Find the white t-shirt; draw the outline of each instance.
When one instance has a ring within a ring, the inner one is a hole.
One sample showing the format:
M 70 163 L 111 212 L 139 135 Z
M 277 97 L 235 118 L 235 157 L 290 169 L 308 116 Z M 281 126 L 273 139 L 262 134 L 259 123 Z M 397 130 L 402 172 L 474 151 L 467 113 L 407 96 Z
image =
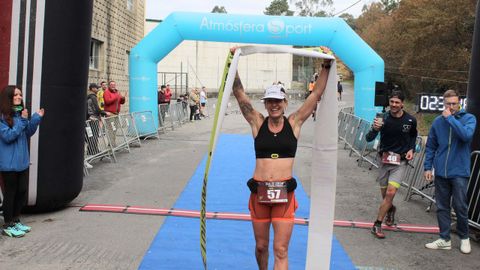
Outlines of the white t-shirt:
M 205 103 L 207 98 L 206 93 L 206 92 L 202 90 L 200 93 L 200 101 L 201 103 Z

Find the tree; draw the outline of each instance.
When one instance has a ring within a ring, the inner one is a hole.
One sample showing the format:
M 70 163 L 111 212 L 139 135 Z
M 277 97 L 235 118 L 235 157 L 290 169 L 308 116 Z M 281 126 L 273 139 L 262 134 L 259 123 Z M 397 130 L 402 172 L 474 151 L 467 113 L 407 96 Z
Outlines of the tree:
M 354 30 L 356 29 L 355 24 L 355 19 L 352 14 L 347 13 L 344 13 L 339 16 L 339 17 L 345 20 L 346 23 Z
M 388 13 L 389 14 L 400 6 L 399 5 L 400 0 L 382 0 L 380 1 L 384 7 L 384 11 Z
M 299 11 L 298 15 L 300 16 L 315 17 L 324 17 L 329 16 L 329 12 L 319 8 L 329 8 L 332 6 L 333 2 L 332 0 L 289 0 L 289 1 L 294 3 L 296 7 Z
M 462 94 L 466 91 L 474 25 L 476 0 L 444 0 L 440 1 L 420 0 L 402 0 L 400 5 L 393 9 L 386 8 L 385 3 L 374 3 L 367 7 L 362 15 L 357 19 L 355 24 L 357 33 L 385 60 L 385 79 L 401 86 L 411 98 L 418 92 L 440 92 L 444 89 L 449 88 L 458 89 Z
M 217 6 L 217 5 L 212 9 L 211 13 L 227 13 L 227 12 L 224 6 Z
M 287 0 L 274 0 L 269 4 L 271 5 L 265 8 L 264 14 L 266 15 L 293 16 L 294 12 L 290 10 L 289 11 L 289 6 Z

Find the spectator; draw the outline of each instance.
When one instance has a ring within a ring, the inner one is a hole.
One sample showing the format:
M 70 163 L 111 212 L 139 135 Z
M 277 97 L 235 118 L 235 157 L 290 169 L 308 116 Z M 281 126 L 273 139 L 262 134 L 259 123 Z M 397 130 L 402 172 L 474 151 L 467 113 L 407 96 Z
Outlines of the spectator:
M 10 237 L 21 237 L 31 230 L 31 227 L 23 224 L 20 220 L 21 211 L 27 200 L 30 159 L 28 149 L 28 140 L 36 131 L 44 114 L 44 109 L 40 109 L 28 119 L 28 110 L 24 107 L 22 97 L 22 92 L 19 87 L 9 85 L 0 94 L 0 173 L 4 182 L 4 193 L 3 212 L 4 220 L 3 233 Z
M 166 100 L 166 88 L 168 88 L 164 85 L 161 85 L 161 86 L 158 92 L 158 102 L 160 114 L 162 118 L 162 121 L 165 120 L 166 113 L 168 108 L 168 103 Z
M 165 90 L 165 96 L 166 108 L 166 112 L 168 116 L 168 114 L 171 101 L 172 93 L 172 92 L 169 84 L 167 84 Z
M 202 117 L 206 117 L 207 113 L 206 111 L 207 97 L 206 87 L 204 86 L 202 86 L 202 88 L 200 92 L 200 116 Z
M 471 247 L 469 239 L 467 191 L 470 174 L 470 145 L 472 141 L 476 125 L 476 120 L 475 116 L 460 108 L 459 97 L 458 93 L 454 90 L 447 90 L 443 96 L 443 101 L 445 108 L 441 116 L 438 116 L 433 122 L 427 139 L 424 166 L 424 174 L 427 181 L 434 181 L 435 185 L 435 198 L 437 209 L 437 218 L 440 231 L 438 239 L 424 246 L 429 249 L 451 249 L 451 240 L 450 236 L 451 224 L 451 201 L 455 211 L 457 222 L 456 228 L 460 241 L 460 249 L 462 253 L 467 254 L 471 253 Z M 433 178 L 433 168 L 436 172 Z
M 104 109 L 108 116 L 115 115 L 116 115 L 120 112 L 121 108 L 121 104 L 125 104 L 125 97 L 121 95 L 116 87 L 116 82 L 114 81 L 109 81 L 109 86 L 105 92 L 104 95 L 105 106 Z
M 337 94 L 337 98 L 340 102 L 342 99 L 342 97 L 343 87 L 340 81 L 338 81 L 337 84 L 337 90 L 338 96 Z
M 188 97 L 188 101 L 190 109 L 190 119 L 191 123 L 194 119 L 194 116 L 198 107 L 199 99 L 197 94 L 198 90 L 195 88 L 193 89 L 192 89 Z
M 395 223 L 395 216 L 396 208 L 393 204 L 393 200 L 404 176 L 407 166 L 407 162 L 413 158 L 415 148 L 417 133 L 417 123 L 415 118 L 403 110 L 404 94 L 399 91 L 393 91 L 389 98 L 389 110 L 384 117 L 374 118 L 372 128 L 366 135 L 366 140 L 369 142 L 374 140 L 380 131 L 380 137 L 379 156 L 381 161 L 379 167 L 379 171 L 377 179 L 380 185 L 380 189 L 383 200 L 381 204 L 375 221 L 371 231 L 374 236 L 380 239 L 386 238 L 382 228 L 382 223 L 385 217 L 386 226 L 393 226 Z
M 194 116 L 194 120 L 201 120 L 200 115 L 200 94 L 198 88 L 195 88 L 196 102 L 196 108 Z
M 92 82 L 89 86 L 87 97 L 87 120 L 91 120 L 90 127 L 92 132 L 90 138 L 88 133 L 87 136 L 87 155 L 94 155 L 99 153 L 98 144 L 98 139 L 101 126 L 101 116 L 106 116 L 106 113 L 100 109 L 97 98 L 98 90 L 98 86 Z M 92 166 L 88 163 L 85 163 L 86 166 L 90 168 Z
M 100 84 L 101 88 L 99 90 L 98 88 L 97 96 L 98 104 L 101 110 L 104 111 L 104 104 L 105 106 L 104 98 L 104 94 L 107 89 L 107 83 L 104 81 L 103 80 Z
M 314 88 L 314 82 L 313 80 L 311 81 L 310 82 L 308 86 L 308 90 L 307 97 L 310 95 Z

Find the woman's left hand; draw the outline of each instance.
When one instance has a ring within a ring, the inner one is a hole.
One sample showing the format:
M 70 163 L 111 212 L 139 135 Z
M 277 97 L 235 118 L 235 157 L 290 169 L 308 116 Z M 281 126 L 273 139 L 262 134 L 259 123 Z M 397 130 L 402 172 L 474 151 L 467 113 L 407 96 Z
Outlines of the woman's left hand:
M 37 113 L 38 114 L 42 117 L 44 116 L 44 109 L 42 108 L 38 110 Z

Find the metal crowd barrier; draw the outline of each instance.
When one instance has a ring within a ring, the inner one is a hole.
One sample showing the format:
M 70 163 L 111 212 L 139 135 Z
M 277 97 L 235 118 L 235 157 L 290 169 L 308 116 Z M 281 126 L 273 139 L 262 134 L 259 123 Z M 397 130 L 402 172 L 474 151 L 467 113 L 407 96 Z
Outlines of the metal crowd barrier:
M 152 137 L 159 138 L 159 136 L 157 128 L 156 128 L 153 115 L 151 111 L 143 111 L 141 112 L 135 112 L 131 113 L 131 115 L 138 131 L 138 136 L 144 139 L 150 138 Z M 159 121 L 159 125 L 161 124 Z
M 181 102 L 176 102 L 169 104 L 159 104 L 159 129 L 165 133 L 167 128 L 175 129 L 175 127 L 179 127 L 188 121 L 189 116 L 187 107 Z
M 87 120 L 85 126 L 85 146 L 84 169 L 84 173 L 88 175 L 87 163 L 100 159 L 107 158 L 116 162 L 116 152 L 124 150 L 130 152 L 130 145 L 141 146 L 141 142 L 140 137 L 146 138 L 151 137 L 158 137 L 158 133 L 154 121 L 152 113 L 149 111 L 144 112 L 137 112 L 129 114 L 123 114 L 107 117 L 100 120 L 95 119 Z M 141 131 L 139 133 L 139 126 Z
M 86 120 L 85 133 L 85 155 L 84 162 L 90 162 L 94 160 L 99 159 L 106 157 L 111 158 L 116 161 L 115 157 L 111 151 L 109 137 L 105 135 L 104 122 L 97 119 Z
M 469 198 L 468 205 L 470 206 L 468 207 L 469 221 L 470 225 L 480 230 L 480 151 L 473 151 L 472 154 L 472 168 L 471 175 L 469 180 L 468 187 L 467 198 Z
M 125 113 L 127 114 L 120 114 L 119 117 L 119 121 L 123 130 L 123 132 L 125 135 L 127 142 L 130 145 L 135 145 L 140 147 L 141 143 L 137 128 L 135 124 L 135 121 L 132 115 L 132 114 Z
M 125 151 L 130 152 L 130 148 L 124 129 L 122 128 L 122 124 L 118 115 L 110 116 L 111 117 L 102 118 L 111 149 L 115 160 L 116 160 L 115 153 L 119 151 Z
M 354 153 L 359 156 L 358 166 L 362 166 L 362 162 L 368 162 L 373 167 L 378 167 L 378 161 L 377 149 L 379 142 L 379 136 L 373 142 L 366 142 L 365 135 L 370 128 L 371 123 L 367 121 L 354 116 L 351 108 L 345 108 L 340 111 L 338 117 L 338 132 L 339 140 L 345 142 L 344 149 L 350 150 L 350 155 Z M 433 182 L 427 182 L 424 177 L 424 169 L 423 165 L 425 156 L 425 147 L 422 137 L 417 137 L 415 154 L 413 160 L 409 161 L 401 186 L 408 189 L 405 197 L 405 201 L 409 201 L 415 194 L 429 202 L 428 211 L 435 202 L 435 188 Z M 472 154 L 472 172 L 470 177 L 468 186 L 469 224 L 473 227 L 480 229 L 480 151 L 474 151 Z

